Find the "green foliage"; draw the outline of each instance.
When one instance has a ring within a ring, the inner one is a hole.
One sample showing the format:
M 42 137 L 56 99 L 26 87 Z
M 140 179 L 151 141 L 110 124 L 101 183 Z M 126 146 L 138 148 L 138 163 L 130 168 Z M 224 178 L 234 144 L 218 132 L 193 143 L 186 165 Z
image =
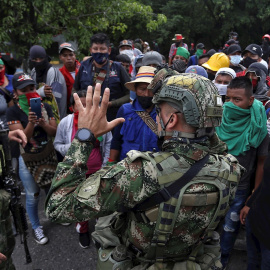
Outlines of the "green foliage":
M 69 0 L 22 0 L 2 0 L 0 9 L 1 11 L 1 19 L 0 38 L 1 50 L 15 51 L 21 55 L 27 55 L 30 46 L 34 44 L 41 44 L 46 48 L 50 46 L 52 42 L 52 36 L 60 34 L 64 34 L 67 40 L 76 40 L 82 50 L 87 50 L 89 46 L 89 40 L 91 35 L 96 32 L 103 31 L 107 32 L 111 35 L 117 32 L 124 33 L 128 27 L 125 21 L 130 20 L 134 17 L 138 18 L 145 24 L 147 31 L 152 31 L 156 30 L 158 26 L 166 21 L 166 17 L 161 14 L 154 14 L 151 7 L 132 0 L 105 0 L 101 1 L 95 0 L 90 1 L 80 0 L 73 1 Z

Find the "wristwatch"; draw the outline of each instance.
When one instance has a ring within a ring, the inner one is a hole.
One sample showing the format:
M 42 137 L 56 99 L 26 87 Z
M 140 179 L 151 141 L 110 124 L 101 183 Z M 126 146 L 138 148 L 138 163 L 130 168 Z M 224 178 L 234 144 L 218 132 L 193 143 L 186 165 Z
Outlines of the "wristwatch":
M 89 129 L 85 128 L 80 128 L 76 133 L 75 138 L 79 140 L 81 142 L 89 142 L 93 144 L 95 143 L 96 139 L 93 134 Z

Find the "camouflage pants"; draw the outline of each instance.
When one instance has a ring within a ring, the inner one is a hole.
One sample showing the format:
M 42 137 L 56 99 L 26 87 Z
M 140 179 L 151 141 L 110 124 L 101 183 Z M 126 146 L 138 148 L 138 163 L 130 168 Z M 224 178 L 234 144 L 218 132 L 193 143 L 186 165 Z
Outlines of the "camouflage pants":
M 0 266 L 0 270 L 14 270 L 15 268 L 12 262 L 11 256 L 14 249 L 15 243 L 15 239 L 13 234 L 12 227 L 11 218 L 9 208 L 9 202 L 10 196 L 8 195 L 10 194 L 5 191 L 0 189 L 0 253 L 4 254 L 7 258 L 7 260 L 1 263 Z

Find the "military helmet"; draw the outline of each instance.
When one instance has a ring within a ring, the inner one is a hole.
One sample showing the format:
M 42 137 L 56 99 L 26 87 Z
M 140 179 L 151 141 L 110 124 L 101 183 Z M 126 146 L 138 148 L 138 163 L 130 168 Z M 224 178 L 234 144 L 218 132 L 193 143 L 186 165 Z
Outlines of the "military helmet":
M 222 114 L 222 102 L 221 97 L 218 93 L 216 86 L 211 81 L 204 77 L 193 73 L 183 73 L 181 74 L 171 76 L 164 80 L 163 84 L 155 93 L 152 101 L 154 104 L 158 104 L 162 102 L 167 102 L 184 114 L 186 122 L 190 125 L 197 128 L 197 136 L 205 134 L 205 129 L 219 126 L 221 124 Z

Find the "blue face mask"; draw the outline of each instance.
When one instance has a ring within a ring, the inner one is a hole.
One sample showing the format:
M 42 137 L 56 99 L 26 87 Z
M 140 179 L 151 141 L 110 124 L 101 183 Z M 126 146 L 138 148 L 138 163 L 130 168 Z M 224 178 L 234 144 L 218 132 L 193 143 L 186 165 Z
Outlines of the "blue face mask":
M 91 55 L 95 61 L 96 63 L 101 65 L 105 63 L 107 60 L 109 56 L 109 54 L 107 53 L 92 53 Z
M 231 57 L 230 55 L 230 60 L 231 64 L 236 65 L 238 65 L 242 59 L 240 55 L 232 55 Z

